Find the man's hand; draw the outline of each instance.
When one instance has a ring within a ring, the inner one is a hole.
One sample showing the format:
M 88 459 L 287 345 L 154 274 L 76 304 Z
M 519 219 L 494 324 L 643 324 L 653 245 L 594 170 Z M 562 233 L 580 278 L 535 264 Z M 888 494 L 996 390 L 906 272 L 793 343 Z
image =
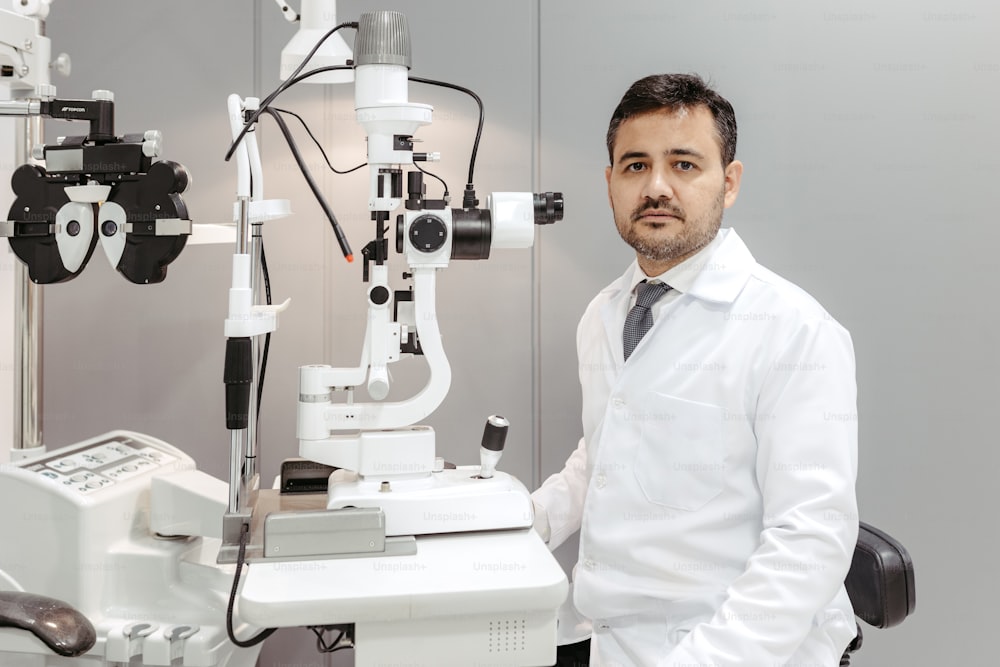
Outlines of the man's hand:
M 549 542 L 551 532 L 547 514 L 544 508 L 532 501 L 534 515 L 534 519 L 532 527 L 538 534 L 545 543 Z

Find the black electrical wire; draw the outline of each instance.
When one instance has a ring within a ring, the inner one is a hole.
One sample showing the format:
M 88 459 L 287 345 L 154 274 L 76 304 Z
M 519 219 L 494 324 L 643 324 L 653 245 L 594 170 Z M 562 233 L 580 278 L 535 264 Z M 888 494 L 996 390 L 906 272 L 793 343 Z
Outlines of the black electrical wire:
M 275 119 L 285 138 L 307 183 L 330 222 L 341 249 L 348 262 L 353 261 L 353 254 L 349 243 L 332 210 L 323 197 L 320 191 L 300 154 L 288 128 L 277 112 L 289 113 L 299 119 L 310 136 L 320 149 L 329 167 L 336 173 L 349 173 L 365 165 L 363 164 L 345 172 L 338 171 L 333 167 L 319 143 L 301 117 L 291 112 L 281 109 L 273 109 L 269 106 L 262 104 L 240 134 L 237 141 L 241 140 L 246 133 L 255 131 L 253 123 L 260 113 L 266 113 Z M 346 69 L 348 66 L 334 66 L 326 69 Z M 268 99 L 273 99 L 273 95 Z
M 257 408 L 256 412 L 258 427 L 261 413 L 261 407 L 265 375 L 271 337 L 271 331 L 266 333 L 260 362 L 259 377 L 257 389 Z M 271 290 L 267 265 L 262 236 L 259 239 L 260 246 L 261 268 L 264 283 L 266 303 L 268 305 L 272 304 Z
M 476 136 L 473 144 L 468 175 L 468 184 L 474 183 L 474 170 L 484 125 L 484 106 L 480 97 L 472 90 L 455 84 L 410 76 L 409 80 L 418 83 L 442 87 L 458 91 L 468 95 L 474 99 L 478 107 L 479 113 Z M 347 66 L 324 66 L 297 76 L 292 76 L 285 82 L 289 87 L 311 77 L 325 72 L 351 68 Z
M 331 163 L 325 151 L 320 143 L 302 117 L 298 114 L 289 110 L 275 107 L 271 107 L 274 111 L 292 116 L 298 120 L 315 144 L 323 156 L 326 163 L 331 171 L 340 175 L 345 175 L 353 172 L 367 165 L 367 163 L 363 163 L 344 171 L 336 169 Z
M 333 211 L 323 197 L 296 145 L 291 133 L 284 120 L 276 110 L 266 107 L 265 112 L 273 118 L 281 131 L 298 166 L 311 190 L 330 221 L 333 230 L 344 255 L 349 261 L 353 261 L 353 255 L 349 243 L 340 226 Z
M 310 626 L 308 627 L 316 636 L 316 650 L 320 653 L 331 653 L 353 647 L 353 643 L 349 640 L 342 644 L 340 643 L 345 639 L 346 631 L 341 630 L 335 639 L 331 642 L 327 642 L 324 636 L 327 628 L 319 626 Z
M 307 72 L 294 78 L 290 77 L 286 82 L 289 86 L 294 85 L 313 76 L 332 71 L 354 69 L 354 66 L 350 65 L 336 65 L 334 66 L 324 66 Z
M 410 76 L 409 81 L 442 87 L 458 91 L 466 94 L 472 97 L 478 105 L 479 113 L 478 125 L 470 159 L 470 163 L 467 183 L 470 188 L 474 181 L 474 169 L 484 124 L 484 108 L 482 100 L 476 93 L 469 89 L 455 84 Z
M 357 29 L 358 22 L 345 22 L 333 28 L 322 37 L 290 76 L 260 103 L 259 107 L 248 116 L 242 129 L 226 153 L 225 160 L 229 160 L 239 144 L 257 121 L 262 113 L 267 113 L 273 117 L 278 124 L 307 182 L 330 221 L 345 257 L 349 261 L 353 261 L 353 256 L 346 238 L 333 212 L 323 198 L 298 152 L 287 126 L 277 113 L 269 105 L 285 90 L 305 79 L 324 72 L 354 68 L 348 65 L 328 66 L 315 69 L 300 75 L 306 64 L 325 41 L 336 32 L 347 27 Z M 465 200 L 470 203 L 474 196 L 474 170 L 484 123 L 484 108 L 481 98 L 470 89 L 455 84 L 416 77 L 409 77 L 411 81 L 442 87 L 462 92 L 470 96 L 476 101 L 479 111 L 477 130 L 470 157 L 469 169 L 465 195 Z M 419 171 L 439 179 L 447 192 L 447 185 L 438 177 L 418 167 Z M 319 143 L 300 117 L 296 115 L 306 128 L 315 143 Z M 342 173 L 332 167 L 324 151 L 323 154 L 329 167 L 337 173 Z
M 442 185 L 444 190 L 443 199 L 447 200 L 450 196 L 449 188 L 446 182 L 442 178 L 435 174 L 424 169 L 418 164 L 414 161 L 413 165 L 415 168 L 427 176 L 434 178 L 439 181 Z
M 358 28 L 358 22 L 346 22 L 338 25 L 326 33 L 316 44 L 290 76 L 262 101 L 257 110 L 251 113 L 250 117 L 245 121 L 244 127 L 232 143 L 225 156 L 225 161 L 229 161 L 242 139 L 273 100 L 284 91 L 300 79 L 296 78 L 311 58 L 325 41 L 335 33 L 344 28 Z M 340 66 L 331 66 L 319 69 L 325 71 L 329 71 L 333 69 L 353 69 L 353 66 L 344 65 Z M 319 70 L 312 70 L 309 74 L 319 73 Z
M 249 524 L 244 523 L 241 530 L 239 549 L 237 559 L 237 565 L 227 609 L 227 631 L 230 641 L 235 645 L 242 648 L 248 648 L 263 642 L 275 632 L 278 628 L 271 628 L 263 630 L 253 637 L 247 640 L 240 640 L 236 638 L 233 627 L 233 613 L 238 586 L 245 559 L 246 546 L 249 535 Z

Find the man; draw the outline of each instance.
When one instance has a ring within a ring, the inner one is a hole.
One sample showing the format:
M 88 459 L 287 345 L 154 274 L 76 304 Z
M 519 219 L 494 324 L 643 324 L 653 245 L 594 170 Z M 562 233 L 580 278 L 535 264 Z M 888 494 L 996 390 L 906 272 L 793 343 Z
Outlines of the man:
M 857 462 L 856 396 L 853 349 L 849 334 L 805 292 L 757 264 L 735 230 L 720 230 L 723 211 L 737 200 L 743 167 L 735 158 L 736 124 L 732 106 L 695 75 L 658 75 L 641 79 L 629 89 L 614 112 L 607 135 L 610 164 L 606 170 L 609 200 L 620 236 L 636 251 L 636 261 L 591 302 L 579 325 L 577 340 L 583 397 L 583 437 L 564 467 L 533 494 L 537 528 L 553 549 L 580 529 L 580 549 L 571 598 L 584 622 L 560 619 L 561 642 L 575 641 L 592 632 L 590 665 L 679 667 L 683 665 L 835 665 L 857 629 L 844 584 L 858 533 L 855 481 Z

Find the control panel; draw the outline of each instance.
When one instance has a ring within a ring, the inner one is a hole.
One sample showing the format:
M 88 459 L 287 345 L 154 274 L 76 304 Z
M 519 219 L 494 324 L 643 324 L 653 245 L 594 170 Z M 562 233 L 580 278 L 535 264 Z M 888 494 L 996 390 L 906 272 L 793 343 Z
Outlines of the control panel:
M 80 494 L 90 494 L 128 479 L 142 475 L 170 466 L 180 469 L 188 468 L 188 461 L 183 461 L 151 438 L 147 439 L 139 434 L 114 433 L 89 441 L 57 450 L 44 458 L 25 461 L 21 466 L 24 470 L 36 473 L 56 484 Z

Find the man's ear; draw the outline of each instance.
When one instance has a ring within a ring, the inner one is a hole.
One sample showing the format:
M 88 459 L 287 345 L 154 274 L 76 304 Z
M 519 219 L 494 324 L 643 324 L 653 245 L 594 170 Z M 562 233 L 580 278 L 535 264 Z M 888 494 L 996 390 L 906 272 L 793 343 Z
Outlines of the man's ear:
M 741 162 L 737 160 L 733 160 L 725 169 L 724 193 L 724 207 L 728 208 L 736 201 L 740 187 L 743 170 L 743 166 Z
M 609 204 L 613 209 L 613 204 L 611 196 L 611 189 L 610 182 L 612 174 L 612 167 L 608 166 L 605 171 L 605 175 L 608 188 L 608 198 Z

